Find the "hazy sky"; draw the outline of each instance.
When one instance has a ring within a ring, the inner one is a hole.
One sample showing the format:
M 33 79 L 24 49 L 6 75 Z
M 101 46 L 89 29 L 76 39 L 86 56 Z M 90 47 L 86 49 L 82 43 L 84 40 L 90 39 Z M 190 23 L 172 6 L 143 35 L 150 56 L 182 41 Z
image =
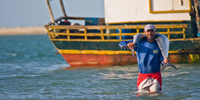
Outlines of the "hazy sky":
M 48 6 L 47 8 L 46 0 L 1 0 L 0 7 L 0 27 L 12 27 L 23 26 L 21 27 L 30 26 L 41 26 L 51 21 L 50 19 L 50 15 L 48 11 Z M 104 17 L 104 0 L 63 0 L 65 7 L 67 15 L 70 16 L 90 17 Z M 51 0 L 52 7 L 54 16 L 54 18 L 56 18 L 64 15 L 62 13 L 61 11 L 61 7 L 59 5 L 59 0 Z

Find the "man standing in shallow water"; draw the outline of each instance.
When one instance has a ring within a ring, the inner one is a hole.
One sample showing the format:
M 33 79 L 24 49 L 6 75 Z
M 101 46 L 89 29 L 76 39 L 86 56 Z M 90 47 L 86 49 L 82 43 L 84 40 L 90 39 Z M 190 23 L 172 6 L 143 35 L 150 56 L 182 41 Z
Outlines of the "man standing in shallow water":
M 138 92 L 148 93 L 149 92 L 153 93 L 154 92 L 160 92 L 162 89 L 162 79 L 160 70 L 161 66 L 161 62 L 164 63 L 169 63 L 169 59 L 167 58 L 164 59 L 162 55 L 159 47 L 156 41 L 155 40 L 156 29 L 155 29 L 154 25 L 150 24 L 147 24 L 144 29 L 144 33 L 146 36 L 147 37 L 141 40 L 136 44 L 135 44 L 132 42 L 127 43 L 127 45 L 130 49 L 133 48 L 136 52 L 137 56 L 137 60 L 139 71 L 139 76 L 137 80 L 137 86 Z

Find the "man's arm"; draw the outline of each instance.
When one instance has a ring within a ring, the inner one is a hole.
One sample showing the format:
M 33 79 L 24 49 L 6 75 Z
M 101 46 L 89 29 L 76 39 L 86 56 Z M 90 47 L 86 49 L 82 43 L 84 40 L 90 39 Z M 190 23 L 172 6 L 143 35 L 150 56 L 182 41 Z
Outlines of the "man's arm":
M 119 44 L 119 45 L 121 48 L 125 48 L 125 49 L 129 48 L 128 45 L 129 43 L 133 43 L 133 40 L 129 40 L 131 41 L 121 41 Z

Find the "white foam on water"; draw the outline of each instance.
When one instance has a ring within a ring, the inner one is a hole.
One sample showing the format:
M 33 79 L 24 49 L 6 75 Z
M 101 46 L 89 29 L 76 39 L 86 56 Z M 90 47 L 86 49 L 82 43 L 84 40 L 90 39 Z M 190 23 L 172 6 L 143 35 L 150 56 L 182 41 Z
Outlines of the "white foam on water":
M 138 72 L 138 66 L 136 65 L 127 65 L 125 66 L 118 66 L 107 68 L 107 70 L 112 71 L 122 71 L 131 72 L 135 71 Z
M 100 77 L 103 79 L 136 79 L 138 76 L 138 68 L 134 66 L 133 67 L 131 66 L 125 66 L 127 67 L 121 66 L 114 66 L 116 67 L 112 67 L 105 69 L 109 71 L 108 73 L 98 73 L 103 76 Z
M 103 79 L 135 79 L 139 76 L 135 73 L 130 73 L 120 74 L 111 72 L 111 73 L 106 74 L 104 73 L 98 73 L 101 74 Z
M 47 67 L 38 67 L 35 69 L 41 72 L 53 72 L 53 71 L 62 69 L 70 66 L 69 64 L 53 64 L 55 65 L 51 65 Z

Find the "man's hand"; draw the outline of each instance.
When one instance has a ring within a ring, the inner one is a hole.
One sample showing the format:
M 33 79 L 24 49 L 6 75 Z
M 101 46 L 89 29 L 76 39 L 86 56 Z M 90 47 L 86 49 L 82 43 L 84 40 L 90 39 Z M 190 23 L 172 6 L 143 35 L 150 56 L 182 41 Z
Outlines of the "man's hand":
M 163 62 L 168 64 L 169 63 L 170 63 L 169 57 L 168 57 L 164 59 Z
M 135 47 L 135 46 L 134 42 L 131 42 L 126 45 L 130 48 L 128 49 L 131 49 Z

